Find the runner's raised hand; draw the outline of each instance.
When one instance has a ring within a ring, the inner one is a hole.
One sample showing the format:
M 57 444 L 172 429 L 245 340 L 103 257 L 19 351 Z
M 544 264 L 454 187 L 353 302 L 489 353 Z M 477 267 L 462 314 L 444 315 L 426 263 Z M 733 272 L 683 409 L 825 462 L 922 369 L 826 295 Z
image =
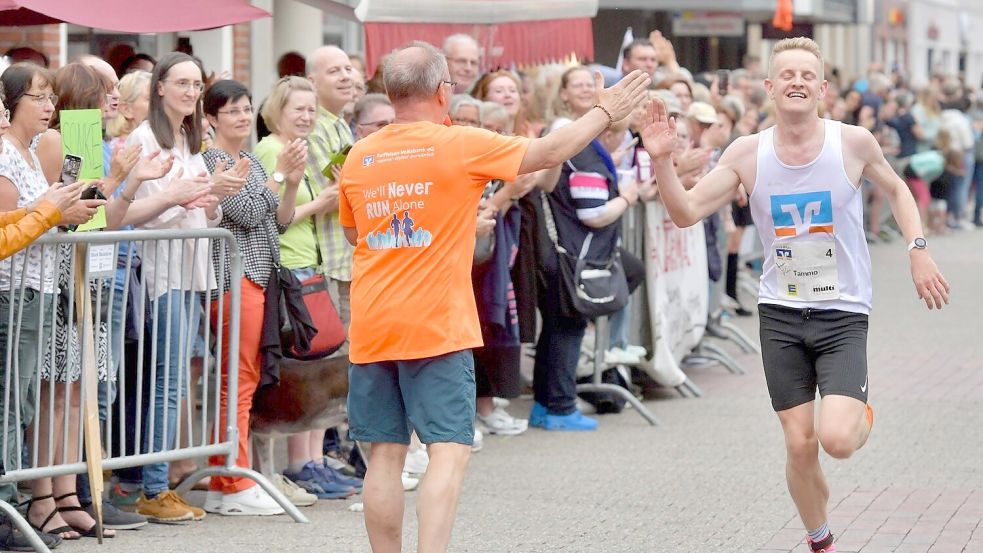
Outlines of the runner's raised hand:
M 672 154 L 675 148 L 677 138 L 675 118 L 669 116 L 664 102 L 660 98 L 655 98 L 647 105 L 645 114 L 643 118 L 644 122 L 641 132 L 642 142 L 650 157 L 654 159 Z

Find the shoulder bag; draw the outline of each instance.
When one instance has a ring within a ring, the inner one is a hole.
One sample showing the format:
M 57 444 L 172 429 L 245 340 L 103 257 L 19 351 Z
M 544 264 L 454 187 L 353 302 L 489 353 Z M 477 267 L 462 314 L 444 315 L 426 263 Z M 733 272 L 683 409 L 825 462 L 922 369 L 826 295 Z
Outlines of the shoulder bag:
M 561 305 L 565 315 L 571 317 L 584 317 L 590 319 L 609 315 L 623 308 L 627 303 L 629 294 L 628 285 L 620 257 L 619 248 L 614 248 L 611 257 L 602 263 L 588 261 L 587 256 L 594 233 L 589 233 L 585 239 L 578 256 L 574 256 L 559 244 L 556 224 L 547 194 L 540 190 L 548 235 L 558 255 L 558 262 L 561 285 Z
M 322 274 L 317 274 L 301 282 L 301 293 L 311 320 L 317 331 L 310 344 L 310 349 L 300 351 L 292 341 L 283 341 L 291 346 L 285 349 L 288 356 L 299 360 L 316 360 L 329 356 L 341 347 L 347 338 L 345 329 L 330 294 L 328 279 Z M 318 268 L 322 266 L 323 261 L 316 228 L 316 217 L 311 215 Z M 313 200 L 315 196 L 306 174 L 304 180 Z

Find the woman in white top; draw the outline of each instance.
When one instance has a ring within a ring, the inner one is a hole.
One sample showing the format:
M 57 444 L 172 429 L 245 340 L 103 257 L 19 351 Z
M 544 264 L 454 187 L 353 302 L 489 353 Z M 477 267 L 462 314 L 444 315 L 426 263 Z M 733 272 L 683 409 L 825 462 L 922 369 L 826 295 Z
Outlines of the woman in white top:
M 154 69 L 150 84 L 151 96 L 147 120 L 134 129 L 127 140 L 127 146 L 140 145 L 143 152 L 157 152 L 174 159 L 173 167 L 164 178 L 144 182 L 135 192 L 135 198 L 123 197 L 132 203 L 122 223 L 145 229 L 201 229 L 217 226 L 222 216 L 218 202 L 223 196 L 236 193 L 245 180 L 235 175 L 243 171 L 239 165 L 225 172 L 216 172 L 209 182 L 206 165 L 201 155 L 201 135 L 203 72 L 198 62 L 188 55 L 176 52 L 165 55 Z M 155 372 L 154 391 L 143 415 L 143 452 L 156 452 L 172 449 L 175 441 L 178 409 L 183 389 L 188 386 L 190 351 L 197 336 L 201 312 L 202 293 L 215 287 L 214 276 L 209 270 L 209 245 L 206 240 L 183 239 L 141 242 L 142 276 L 150 302 L 147 307 L 147 328 L 155 355 L 155 366 L 147 369 Z M 138 502 L 137 511 L 152 521 L 169 522 L 204 518 L 204 511 L 190 506 L 169 489 L 167 462 L 143 466 L 142 477 L 143 495 Z

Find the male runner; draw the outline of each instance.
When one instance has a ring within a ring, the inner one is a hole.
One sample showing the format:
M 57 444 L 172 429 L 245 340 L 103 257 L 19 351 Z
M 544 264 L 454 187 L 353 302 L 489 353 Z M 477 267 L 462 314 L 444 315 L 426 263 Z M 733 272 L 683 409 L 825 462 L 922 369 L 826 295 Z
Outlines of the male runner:
M 773 50 L 765 86 L 777 112 L 776 125 L 757 134 L 737 139 L 722 155 L 716 167 L 687 192 L 678 180 L 670 156 L 675 138 L 675 121 L 667 116 L 665 105 L 657 99 L 648 109 L 649 125 L 641 133 L 650 157 L 662 199 L 674 222 L 681 227 L 693 225 L 731 201 L 741 183 L 750 194 L 751 213 L 766 252 L 759 294 L 760 335 L 764 368 L 771 401 L 783 427 L 787 452 L 786 474 L 789 490 L 808 533 L 811 550 L 829 553 L 837 551 L 827 523 L 828 488 L 818 460 L 819 444 L 833 457 L 845 460 L 866 442 L 874 419 L 868 403 L 866 343 L 871 296 L 871 265 L 863 228 L 862 178 L 871 181 L 885 193 L 908 245 L 912 274 L 918 295 L 931 310 L 948 303 L 949 287 L 927 250 L 917 207 L 907 187 L 887 163 L 876 140 L 867 129 L 818 118 L 817 107 L 827 90 L 820 47 L 811 39 L 800 37 L 780 41 Z M 814 403 L 817 386 L 822 398 L 817 435 Z

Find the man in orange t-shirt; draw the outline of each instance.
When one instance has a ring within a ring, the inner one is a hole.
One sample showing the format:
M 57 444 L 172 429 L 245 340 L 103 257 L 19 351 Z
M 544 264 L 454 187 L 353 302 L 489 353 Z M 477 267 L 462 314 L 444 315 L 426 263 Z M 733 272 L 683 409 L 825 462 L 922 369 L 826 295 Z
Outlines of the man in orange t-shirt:
M 492 179 L 513 180 L 519 175 L 555 166 L 579 152 L 612 122 L 625 118 L 644 97 L 650 78 L 638 71 L 605 91 L 598 73 L 599 104 L 579 120 L 541 139 L 506 137 L 481 129 L 445 126 L 453 87 L 443 55 L 429 44 L 417 42 L 392 54 L 384 68 L 384 83 L 397 115 L 394 123 L 354 144 L 340 178 L 339 216 L 347 238 L 355 246 L 351 306 L 348 414 L 352 439 L 373 444 L 364 486 L 365 520 L 373 552 L 400 552 L 404 503 L 401 475 L 411 428 L 429 448 L 430 464 L 418 497 L 419 551 L 440 552 L 447 548 L 474 433 L 475 385 L 471 348 L 482 346 L 477 310 L 470 279 L 478 204 L 485 184 Z

